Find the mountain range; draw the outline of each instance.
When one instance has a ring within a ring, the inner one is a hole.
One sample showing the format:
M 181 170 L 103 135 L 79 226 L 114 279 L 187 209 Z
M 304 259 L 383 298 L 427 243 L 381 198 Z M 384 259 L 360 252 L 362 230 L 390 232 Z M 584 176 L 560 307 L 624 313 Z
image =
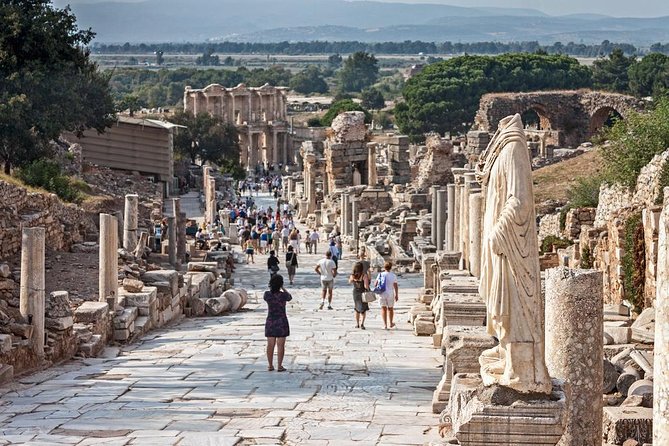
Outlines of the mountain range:
M 152 0 L 125 2 L 112 0 L 92 3 L 73 3 L 72 8 L 82 29 L 90 27 L 97 33 L 96 41 L 101 43 L 236 41 L 263 42 L 321 40 L 396 41 L 412 40 L 465 42 L 486 41 L 520 41 L 596 43 L 606 40 L 644 45 L 669 41 L 669 17 L 647 18 L 620 18 L 591 14 L 575 14 L 563 16 L 551 16 L 533 9 L 495 8 L 474 8 L 432 4 L 410 4 L 367 1 L 323 0 Z

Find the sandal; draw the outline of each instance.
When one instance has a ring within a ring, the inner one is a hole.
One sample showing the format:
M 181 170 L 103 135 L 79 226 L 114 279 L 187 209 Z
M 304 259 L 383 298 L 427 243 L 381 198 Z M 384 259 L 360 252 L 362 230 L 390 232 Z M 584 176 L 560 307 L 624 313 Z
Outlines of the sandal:
M 273 366 L 268 366 L 267 371 L 273 371 L 275 370 Z
M 282 372 L 286 371 L 286 368 L 282 367 L 284 366 L 279 366 L 277 369 L 278 372 Z

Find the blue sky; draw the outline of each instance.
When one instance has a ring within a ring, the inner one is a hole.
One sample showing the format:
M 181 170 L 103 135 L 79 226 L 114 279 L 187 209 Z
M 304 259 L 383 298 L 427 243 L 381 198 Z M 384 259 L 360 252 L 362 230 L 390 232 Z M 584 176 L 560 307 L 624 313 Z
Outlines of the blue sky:
M 411 3 L 433 3 L 472 7 L 486 6 L 528 8 L 537 9 L 552 15 L 558 15 L 580 13 L 588 13 L 603 14 L 620 17 L 648 17 L 669 16 L 669 0 L 590 0 L 586 1 L 582 0 L 375 0 L 377 1 Z M 106 0 L 54 0 L 53 3 L 58 7 L 62 7 L 68 4 L 100 2 Z M 117 1 L 130 1 L 134 2 L 143 0 L 113 0 Z M 183 0 L 184 6 L 189 4 L 190 0 Z M 279 6 L 281 0 L 275 0 Z

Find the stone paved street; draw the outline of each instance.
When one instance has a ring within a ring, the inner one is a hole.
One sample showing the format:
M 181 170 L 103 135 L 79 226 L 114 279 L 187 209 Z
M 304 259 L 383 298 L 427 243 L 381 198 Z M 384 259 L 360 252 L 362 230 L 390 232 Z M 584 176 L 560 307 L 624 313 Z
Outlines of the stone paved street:
M 344 284 L 353 264 L 350 258 L 340 262 L 341 275 L 337 277 L 333 310 L 319 310 L 319 280 L 313 268 L 320 255 L 301 255 L 295 286 L 287 286 L 294 298 L 287 308 L 292 331 L 286 346 L 286 373 L 268 372 L 265 354 L 264 322 L 266 307 L 261 297 L 268 279 L 264 255 L 257 256 L 255 265 L 239 266 L 235 274 L 237 285 L 252 291 L 246 311 L 215 318 L 186 319 L 178 325 L 151 332 L 138 343 L 118 349 L 107 348 L 107 357 L 72 361 L 18 381 L 0 390 L 0 444 L 65 445 L 240 445 L 263 444 L 307 445 L 421 445 L 437 438 L 438 416 L 431 414 L 431 394 L 441 375 L 439 350 L 431 348 L 430 339 L 413 337 L 405 316 L 421 281 L 417 275 L 400 277 L 400 299 L 395 330 L 383 331 L 378 305 L 373 303 L 365 330 L 355 329 L 350 285 Z M 325 251 L 322 242 L 318 253 Z

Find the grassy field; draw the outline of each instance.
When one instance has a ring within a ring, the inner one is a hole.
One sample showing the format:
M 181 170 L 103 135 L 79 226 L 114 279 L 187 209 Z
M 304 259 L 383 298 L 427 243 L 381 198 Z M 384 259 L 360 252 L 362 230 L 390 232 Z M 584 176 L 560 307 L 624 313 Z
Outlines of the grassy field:
M 580 178 L 593 176 L 599 173 L 602 167 L 602 161 L 598 151 L 594 150 L 582 155 L 562 162 L 541 168 L 533 172 L 533 178 L 535 199 L 535 203 L 541 203 L 550 199 L 562 201 L 567 201 L 567 190 Z

